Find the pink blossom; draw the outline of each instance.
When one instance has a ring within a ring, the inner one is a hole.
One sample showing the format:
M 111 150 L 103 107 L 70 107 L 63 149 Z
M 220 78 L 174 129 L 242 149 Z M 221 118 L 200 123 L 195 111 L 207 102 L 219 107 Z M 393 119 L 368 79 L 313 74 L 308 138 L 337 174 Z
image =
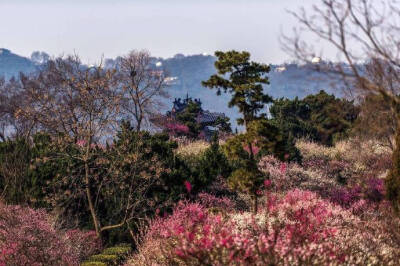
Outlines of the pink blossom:
M 170 123 L 166 125 L 166 127 L 167 131 L 171 133 L 173 135 L 187 134 L 189 133 L 189 129 L 186 125 L 178 123 Z
M 264 181 L 264 187 L 266 188 L 270 187 L 272 183 L 271 180 L 267 179 L 265 180 Z
M 255 155 L 257 155 L 259 153 L 260 149 L 257 145 L 257 142 L 253 142 L 251 145 L 251 150 L 250 152 L 250 147 L 249 147 L 250 145 L 249 144 L 245 144 L 243 145 L 243 149 L 248 153 L 249 153 L 250 155 L 252 150 L 252 154 Z
M 192 186 L 190 182 L 189 181 L 185 181 L 184 184 L 186 189 L 188 193 L 190 193 L 192 189 Z
M 258 215 L 267 216 L 265 220 L 266 224 L 256 223 L 257 216 L 253 216 L 248 219 L 238 223 L 232 218 L 219 215 L 213 215 L 202 206 L 198 204 L 180 203 L 171 216 L 164 218 L 158 218 L 152 222 L 149 232 L 146 236 L 147 241 L 162 241 L 162 253 L 154 256 L 162 256 L 172 260 L 176 255 L 187 264 L 193 264 L 200 260 L 207 264 L 214 265 L 232 264 L 249 265 L 261 265 L 263 261 L 281 261 L 283 265 L 315 259 L 326 264 L 333 264 L 343 259 L 343 253 L 339 246 L 331 244 L 340 233 L 340 226 L 334 222 L 346 215 L 341 209 L 320 198 L 314 193 L 307 191 L 294 190 L 288 192 L 285 196 L 280 198 L 273 194 L 269 198 L 268 203 Z
M 287 169 L 287 164 L 283 162 L 283 163 L 280 164 L 280 170 L 282 174 L 285 174 Z
M 78 146 L 83 147 L 86 145 L 86 140 L 82 139 L 80 141 L 79 139 L 76 143 Z

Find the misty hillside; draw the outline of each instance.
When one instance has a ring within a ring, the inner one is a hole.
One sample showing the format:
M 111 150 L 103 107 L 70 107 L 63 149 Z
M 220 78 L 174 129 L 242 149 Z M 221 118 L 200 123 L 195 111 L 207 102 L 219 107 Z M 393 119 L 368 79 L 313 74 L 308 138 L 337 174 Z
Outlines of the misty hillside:
M 166 71 L 169 77 L 167 81 L 170 85 L 169 89 L 169 94 L 171 98 L 165 101 L 165 106 L 159 109 L 164 111 L 170 108 L 170 104 L 174 98 L 184 98 L 188 93 L 190 97 L 202 99 L 204 108 L 216 112 L 223 112 L 229 116 L 234 127 L 236 126 L 235 118 L 238 118 L 237 110 L 228 108 L 229 95 L 223 94 L 220 96 L 216 96 L 215 91 L 202 87 L 201 81 L 206 80 L 215 72 L 214 63 L 216 59 L 214 56 L 200 54 L 187 56 L 178 54 L 171 58 L 154 58 L 153 63 L 155 68 Z M 323 89 L 329 92 L 333 92 L 337 93 L 321 74 L 313 72 L 309 67 L 293 64 L 285 64 L 283 65 L 272 65 L 270 75 L 270 85 L 266 87 L 266 91 L 275 98 L 285 97 L 289 98 L 300 97 L 300 98 Z M 0 49 L 0 76 L 4 76 L 7 79 L 14 75 L 18 75 L 19 72 L 29 72 L 34 71 L 36 67 L 48 59 L 49 55 L 43 52 L 33 52 L 30 59 L 17 55 L 6 49 Z M 113 66 L 118 58 L 105 60 L 106 67 Z
M 14 76 L 18 75 L 19 72 L 23 72 L 27 73 L 35 70 L 35 65 L 33 61 L 27 58 L 18 55 L 13 53 L 9 50 L 8 49 L 0 48 L 0 77 L 4 77 L 4 78 L 8 79 Z

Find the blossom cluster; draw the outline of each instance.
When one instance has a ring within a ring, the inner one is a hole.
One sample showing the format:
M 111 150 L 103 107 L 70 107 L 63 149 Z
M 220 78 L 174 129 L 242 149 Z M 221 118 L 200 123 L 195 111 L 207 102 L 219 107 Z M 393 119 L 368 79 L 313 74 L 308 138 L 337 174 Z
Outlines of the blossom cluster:
M 93 232 L 83 232 L 79 230 L 73 230 L 65 232 L 56 229 L 51 220 L 50 216 L 43 210 L 35 210 L 27 207 L 15 206 L 8 206 L 0 202 L 0 265 L 78 265 L 82 259 L 98 251 L 101 247 L 101 242 Z
M 189 133 L 189 128 L 185 125 L 178 123 L 170 123 L 166 125 L 166 129 L 170 134 L 174 136 L 181 135 L 183 134 L 184 135 Z
M 133 257 L 132 262 L 147 265 L 174 265 L 178 264 L 189 265 L 325 265 L 353 264 L 372 265 L 382 263 L 392 264 L 399 260 L 399 245 L 394 245 L 389 234 L 380 228 L 376 221 L 371 221 L 366 224 L 351 212 L 322 198 L 315 193 L 296 189 L 290 191 L 283 195 L 274 193 L 270 194 L 266 203 L 257 215 L 247 212 L 238 213 L 232 212 L 228 215 L 216 214 L 208 211 L 206 207 L 198 203 L 180 203 L 176 208 L 171 216 L 157 219 L 151 222 L 148 232 L 144 237 L 144 243 L 139 249 L 139 253 Z

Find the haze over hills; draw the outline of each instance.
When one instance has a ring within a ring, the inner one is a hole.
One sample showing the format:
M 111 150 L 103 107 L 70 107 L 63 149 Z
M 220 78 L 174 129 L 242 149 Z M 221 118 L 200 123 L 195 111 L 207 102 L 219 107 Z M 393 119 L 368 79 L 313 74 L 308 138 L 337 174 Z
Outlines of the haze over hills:
M 25 72 L 23 73 L 34 71 L 35 69 L 35 65 L 32 60 L 15 54 L 10 51 L 10 50 L 2 48 L 0 48 L 0 78 L 1 76 L 7 79 L 11 78 L 12 76 L 16 76 L 20 72 Z
M 211 75 L 216 73 L 214 66 L 215 58 L 214 56 L 203 54 L 184 56 L 186 55 L 178 54 L 171 58 L 153 58 L 153 67 L 165 71 L 169 75 L 167 82 L 171 85 L 168 89 L 171 99 L 165 100 L 165 105 L 159 109 L 164 111 L 170 108 L 173 98 L 184 98 L 187 94 L 193 98 L 200 98 L 203 103 L 204 109 L 216 112 L 222 112 L 231 118 L 232 126 L 236 127 L 237 110 L 228 108 L 228 103 L 231 96 L 224 94 L 217 97 L 215 91 L 202 87 L 201 82 L 208 79 Z M 309 94 L 317 92 L 323 89 L 332 93 L 339 94 L 337 90 L 333 89 L 331 83 L 323 78 L 322 74 L 312 71 L 308 67 L 296 64 L 285 64 L 281 65 L 271 65 L 270 80 L 270 85 L 265 88 L 268 94 L 276 98 L 284 97 L 291 98 L 297 97 L 301 98 Z M 0 75 L 8 79 L 16 75 L 20 72 L 28 73 L 33 71 L 51 57 L 43 52 L 33 52 L 31 58 L 23 57 L 13 53 L 9 50 L 5 49 L 0 49 Z M 105 66 L 110 67 L 114 65 L 117 59 L 105 59 Z

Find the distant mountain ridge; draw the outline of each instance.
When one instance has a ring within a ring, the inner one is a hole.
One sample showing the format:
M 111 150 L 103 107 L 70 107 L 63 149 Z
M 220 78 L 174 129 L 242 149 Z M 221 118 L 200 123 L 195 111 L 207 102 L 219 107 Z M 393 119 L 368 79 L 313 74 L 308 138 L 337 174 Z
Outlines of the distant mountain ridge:
M 19 74 L 19 72 L 29 73 L 30 72 L 35 71 L 36 67 L 34 63 L 31 59 L 26 58 L 13 53 L 9 50 L 8 49 L 0 48 L 0 77 L 4 77 L 6 79 L 10 79 L 10 78 Z
M 228 108 L 228 103 L 231 96 L 224 94 L 220 96 L 216 96 L 215 91 L 202 87 L 201 82 L 208 79 L 211 75 L 216 73 L 214 65 L 216 59 L 214 56 L 201 54 L 184 56 L 183 54 L 178 54 L 171 58 L 153 58 L 152 63 L 154 68 L 166 71 L 168 77 L 167 82 L 171 85 L 168 89 L 170 95 L 172 99 L 165 100 L 165 105 L 160 110 L 165 111 L 170 109 L 173 98 L 184 98 L 188 93 L 191 98 L 200 98 L 205 109 L 215 112 L 222 112 L 229 116 L 234 127 L 237 125 L 235 119 L 239 117 L 237 110 Z M 290 98 L 298 97 L 301 98 L 309 94 L 318 92 L 323 89 L 328 92 L 339 95 L 338 90 L 333 88 L 333 84 L 320 73 L 311 70 L 309 67 L 296 64 L 285 64 L 281 65 L 271 65 L 271 72 L 269 73 L 270 85 L 265 87 L 266 92 L 275 98 L 285 97 Z M 20 72 L 28 73 L 34 71 L 41 64 L 50 58 L 47 53 L 41 52 L 33 52 L 31 58 L 19 56 L 6 49 L 0 49 L 0 75 L 8 79 L 16 75 Z M 114 59 L 105 59 L 105 66 L 109 67 L 113 66 L 118 58 Z

